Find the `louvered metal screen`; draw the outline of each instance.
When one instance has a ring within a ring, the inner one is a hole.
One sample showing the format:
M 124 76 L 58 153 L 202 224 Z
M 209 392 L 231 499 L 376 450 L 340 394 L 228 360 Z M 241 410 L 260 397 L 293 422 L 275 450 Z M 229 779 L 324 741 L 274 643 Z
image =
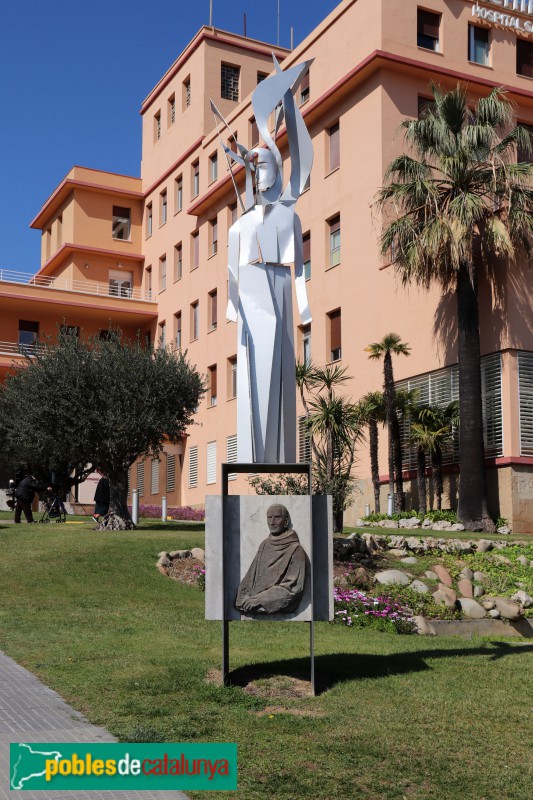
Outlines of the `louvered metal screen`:
M 237 461 L 237 436 L 236 434 L 228 436 L 226 442 L 226 459 L 227 463 L 232 463 Z M 237 473 L 228 473 L 228 480 L 236 480 L 237 476 Z
M 304 414 L 298 418 L 298 435 L 299 455 L 298 453 L 299 462 L 306 463 L 311 461 L 311 438 L 308 429 L 306 416 Z
M 533 456 L 533 353 L 529 352 L 518 352 L 518 359 L 519 408 L 520 434 L 520 452 L 521 456 Z
M 156 458 L 151 461 L 151 494 L 159 494 L 159 462 Z
M 189 452 L 189 488 L 196 488 L 198 484 L 198 446 L 191 446 Z
M 142 497 L 144 494 L 144 462 L 137 463 L 137 485 L 139 497 Z
M 170 493 L 175 491 L 176 483 L 176 457 L 173 453 L 167 456 L 167 463 L 166 486 L 166 491 Z
M 207 443 L 207 484 L 210 485 L 216 483 L 217 475 L 217 471 L 216 467 L 217 463 L 217 445 L 216 441 L 212 441 Z

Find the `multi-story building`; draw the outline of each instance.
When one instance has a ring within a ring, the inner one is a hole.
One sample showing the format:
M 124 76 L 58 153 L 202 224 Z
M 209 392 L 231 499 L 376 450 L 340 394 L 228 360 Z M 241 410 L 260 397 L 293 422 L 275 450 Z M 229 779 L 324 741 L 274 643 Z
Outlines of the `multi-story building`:
M 439 403 L 458 397 L 454 300 L 435 285 L 430 291 L 400 285 L 392 266 L 379 255 L 378 239 L 382 221 L 373 204 L 387 165 L 405 146 L 398 129 L 403 118 L 416 116 L 429 97 L 431 80 L 448 89 L 465 82 L 473 102 L 496 85 L 506 87 L 520 122 L 533 128 L 533 0 L 344 0 L 293 52 L 208 27 L 202 28 L 142 104 L 142 163 L 140 180 L 75 167 L 42 208 L 32 225 L 43 230 L 42 264 L 34 285 L 21 287 L 20 278 L 2 275 L 4 367 L 18 341 L 26 344 L 58 322 L 88 330 L 106 329 L 109 318 L 124 328 L 182 348 L 207 378 L 208 388 L 183 447 L 172 448 L 160 462 L 140 463 L 133 468 L 129 485 L 140 488 L 141 502 L 157 502 L 166 494 L 168 505 L 203 504 L 206 493 L 219 492 L 219 463 L 234 460 L 236 451 L 236 325 L 225 321 L 228 230 L 239 211 L 209 103 L 214 100 L 240 142 L 251 147 L 258 139 L 249 95 L 272 67 L 272 49 L 285 67 L 312 58 L 309 74 L 298 90 L 298 102 L 314 143 L 315 159 L 310 184 L 296 206 L 303 225 L 307 284 L 313 319 L 311 326 L 296 329 L 298 355 L 322 364 L 339 361 L 353 377 L 346 391 L 355 399 L 382 386 L 381 368 L 369 359 L 363 348 L 394 330 L 412 347 L 411 357 L 395 361 L 395 377 L 401 385 L 420 388 L 422 398 Z M 516 532 L 533 533 L 533 350 L 532 286 L 526 261 L 497 270 L 495 285 L 480 285 L 481 337 L 487 468 L 492 514 L 507 517 Z M 353 520 L 372 499 L 367 452 L 362 444 L 356 468 L 360 489 L 346 519 Z M 446 505 L 455 503 L 456 474 L 450 462 Z M 282 130 L 278 145 L 286 157 L 288 147 Z M 385 474 L 387 461 L 384 448 L 380 460 Z M 301 437 L 301 456 L 305 458 L 305 439 Z M 236 171 L 241 190 L 244 175 Z

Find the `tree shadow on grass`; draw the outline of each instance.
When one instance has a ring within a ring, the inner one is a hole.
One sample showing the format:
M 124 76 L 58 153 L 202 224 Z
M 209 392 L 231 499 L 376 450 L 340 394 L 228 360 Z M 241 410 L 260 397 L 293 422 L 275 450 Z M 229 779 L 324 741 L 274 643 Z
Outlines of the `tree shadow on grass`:
M 385 655 L 346 653 L 315 656 L 316 695 L 322 694 L 340 683 L 356 680 L 378 678 L 427 671 L 432 669 L 425 659 L 482 656 L 487 656 L 490 662 L 506 657 L 533 653 L 533 644 L 498 642 L 492 642 L 483 647 L 478 646 L 469 648 L 443 649 L 439 648 Z M 229 673 L 230 684 L 245 687 L 254 681 L 275 678 L 282 676 L 306 681 L 310 680 L 310 662 L 308 658 L 297 658 L 277 661 L 258 663 L 238 668 Z

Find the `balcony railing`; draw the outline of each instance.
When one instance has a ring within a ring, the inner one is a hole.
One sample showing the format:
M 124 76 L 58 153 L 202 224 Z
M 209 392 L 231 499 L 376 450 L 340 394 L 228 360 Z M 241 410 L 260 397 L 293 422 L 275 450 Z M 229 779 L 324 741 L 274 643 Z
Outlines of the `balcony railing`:
M 0 282 L 12 283 L 35 286 L 42 288 L 52 288 L 56 290 L 65 291 L 98 296 L 111 297 L 119 299 L 130 299 L 150 302 L 154 302 L 153 291 L 123 286 L 118 287 L 103 283 L 79 280 L 74 280 L 66 276 L 53 277 L 28 274 L 0 268 Z
M 25 344 L 17 342 L 7 341 L 0 341 L 0 355 L 16 355 L 34 357 L 37 347 L 39 346 L 37 342 L 29 343 Z

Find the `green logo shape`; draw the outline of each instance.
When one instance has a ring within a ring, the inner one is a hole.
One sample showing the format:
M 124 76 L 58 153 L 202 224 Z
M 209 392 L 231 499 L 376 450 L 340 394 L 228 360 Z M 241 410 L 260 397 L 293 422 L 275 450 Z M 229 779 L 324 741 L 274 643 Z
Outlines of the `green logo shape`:
M 78 790 L 219 790 L 232 791 L 237 789 L 237 745 L 233 743 L 69 743 L 10 743 L 10 788 L 14 790 Z

